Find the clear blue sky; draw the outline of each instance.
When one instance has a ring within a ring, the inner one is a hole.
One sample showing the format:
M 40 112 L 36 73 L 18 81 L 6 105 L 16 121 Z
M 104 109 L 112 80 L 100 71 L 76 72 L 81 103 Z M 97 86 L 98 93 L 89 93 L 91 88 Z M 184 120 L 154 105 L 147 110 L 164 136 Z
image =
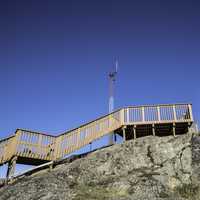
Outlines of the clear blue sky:
M 200 121 L 200 2 L 191 0 L 146 1 L 112 0 L 101 1 L 93 0 L 64 0 L 11 0 L 9 1 L 1 1 L 0 10 L 0 94 L 0 138 L 13 134 L 16 128 L 22 128 L 55 134 L 59 133 L 100 116 L 108 112 L 108 73 L 112 67 L 115 58 L 118 58 L 120 67 L 116 85 L 116 108 L 128 105 L 193 102 L 195 119 Z

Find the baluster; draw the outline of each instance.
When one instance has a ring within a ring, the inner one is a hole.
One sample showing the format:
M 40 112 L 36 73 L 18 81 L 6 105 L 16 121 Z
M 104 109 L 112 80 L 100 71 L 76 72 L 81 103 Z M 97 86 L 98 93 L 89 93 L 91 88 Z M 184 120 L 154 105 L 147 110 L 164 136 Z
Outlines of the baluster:
M 142 122 L 145 122 L 145 116 L 144 107 L 140 108 L 142 109 Z
M 160 106 L 157 106 L 158 121 L 159 121 L 160 123 L 161 119 Z
M 176 109 L 176 105 L 173 105 L 173 108 L 174 120 L 177 121 Z
M 189 119 L 193 122 L 194 121 L 193 117 L 192 108 L 192 104 L 188 104 L 189 112 Z

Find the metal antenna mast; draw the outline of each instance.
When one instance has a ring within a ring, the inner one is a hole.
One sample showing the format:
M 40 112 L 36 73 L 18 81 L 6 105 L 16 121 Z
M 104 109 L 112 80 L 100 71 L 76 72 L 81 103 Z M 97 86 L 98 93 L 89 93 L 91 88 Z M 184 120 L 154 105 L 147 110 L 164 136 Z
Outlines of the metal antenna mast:
M 109 75 L 109 113 L 113 112 L 114 110 L 114 84 L 116 80 L 116 76 L 118 71 L 118 62 L 116 59 L 115 64 L 115 71 L 110 72 Z

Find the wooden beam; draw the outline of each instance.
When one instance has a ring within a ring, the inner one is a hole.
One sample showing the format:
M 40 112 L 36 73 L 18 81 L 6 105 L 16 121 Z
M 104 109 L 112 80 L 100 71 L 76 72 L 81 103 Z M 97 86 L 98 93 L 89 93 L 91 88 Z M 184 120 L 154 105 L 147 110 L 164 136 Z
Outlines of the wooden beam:
M 176 105 L 173 105 L 173 110 L 174 120 L 177 121 L 176 109 Z
M 189 133 L 187 134 L 192 133 L 190 128 L 191 124 L 192 123 L 188 122 L 187 133 Z
M 173 123 L 173 136 L 176 137 L 176 125 L 177 124 Z
M 150 129 L 152 125 L 152 133 L 155 137 L 157 131 L 158 134 L 160 129 L 165 133 L 165 127 L 164 124 L 170 124 L 168 129 L 172 129 L 173 124 L 173 134 L 175 137 L 179 130 L 179 124 L 183 123 L 184 127 L 188 122 L 188 127 L 193 123 L 192 104 L 167 104 L 169 105 L 138 106 L 122 108 L 110 114 L 106 115 L 88 123 L 57 136 L 53 136 L 36 132 L 19 129 L 16 131 L 14 136 L 1 140 L 0 141 L 0 146 L 2 150 L 0 153 L 0 164 L 10 163 L 8 173 L 11 174 L 15 163 L 10 161 L 14 156 L 23 156 L 32 160 L 37 159 L 43 160 L 47 159 L 48 154 L 48 160 L 55 160 L 61 158 L 66 154 L 69 154 L 94 141 L 104 136 L 119 130 L 121 136 L 123 130 L 123 141 L 126 141 L 126 126 L 131 127 L 132 138 L 137 139 L 137 134 L 141 131 L 140 126 L 149 124 Z M 164 127 L 155 129 L 154 125 L 158 124 L 162 124 Z M 51 139 L 50 146 L 46 146 L 46 140 L 48 144 Z M 185 108 L 188 113 L 184 118 Z M 82 133 L 87 133 L 83 138 Z M 39 138 L 37 143 L 35 138 Z M 127 122 L 124 119 L 126 116 Z M 44 140 L 43 145 L 42 141 Z
M 142 122 L 145 122 L 145 114 L 144 107 L 141 107 L 142 111 Z
M 114 133 L 114 143 L 118 142 L 117 141 L 117 135 L 118 134 Z
M 190 104 L 187 106 L 189 107 L 190 119 L 192 122 L 194 121 L 193 116 L 192 109 L 192 105 Z
M 8 163 L 8 167 L 6 176 L 7 180 L 8 178 L 12 178 L 12 176 L 14 176 L 16 165 L 17 160 L 17 156 L 14 156 Z
M 160 107 L 161 106 L 157 106 L 158 119 L 159 123 L 161 120 Z
M 123 142 L 127 141 L 126 140 L 126 127 L 125 125 L 122 129 L 123 133 Z
M 133 128 L 133 133 L 134 141 L 137 137 L 136 132 L 136 125 L 134 125 Z
M 90 151 L 92 151 L 92 142 L 90 142 L 89 145 L 90 147 Z
M 113 145 L 114 141 L 113 140 L 113 135 L 114 135 L 112 131 L 110 134 L 109 132 L 109 145 Z
M 121 124 L 124 124 L 125 122 L 124 117 L 125 113 L 125 109 L 122 109 L 120 112 L 120 118 Z
M 127 124 L 128 124 L 130 120 L 129 119 L 129 109 L 127 107 L 126 112 L 126 116 L 127 114 L 126 120 L 127 118 Z
M 155 135 L 155 126 L 156 125 L 152 124 L 152 131 L 154 137 Z

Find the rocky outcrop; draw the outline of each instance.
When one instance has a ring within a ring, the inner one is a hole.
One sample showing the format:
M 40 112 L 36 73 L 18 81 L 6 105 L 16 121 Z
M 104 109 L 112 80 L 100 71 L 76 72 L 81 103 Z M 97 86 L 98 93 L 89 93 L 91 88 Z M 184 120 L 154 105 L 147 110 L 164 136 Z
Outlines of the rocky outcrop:
M 128 141 L 122 144 L 115 145 L 111 147 L 93 152 L 86 157 L 76 160 L 71 163 L 62 164 L 57 166 L 51 171 L 44 170 L 19 180 L 10 185 L 4 187 L 0 189 L 0 200 L 12 200 L 16 199 L 21 200 L 49 200 L 59 200 L 57 199 L 67 200 L 71 199 L 78 200 L 104 200 L 102 199 L 114 200 L 184 200 L 188 199 L 193 200 L 200 200 L 200 138 L 197 136 L 194 137 L 190 134 L 174 137 L 170 136 L 166 137 L 156 137 L 150 136 Z

